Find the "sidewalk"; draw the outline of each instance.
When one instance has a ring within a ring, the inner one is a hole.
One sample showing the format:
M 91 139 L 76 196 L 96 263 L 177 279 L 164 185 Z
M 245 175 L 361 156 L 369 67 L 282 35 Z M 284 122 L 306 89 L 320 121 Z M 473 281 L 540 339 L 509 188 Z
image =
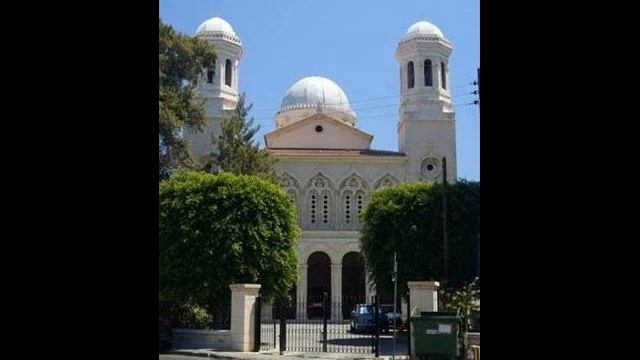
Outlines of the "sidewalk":
M 173 350 L 170 354 L 215 358 L 219 359 L 254 360 L 285 360 L 308 359 L 337 360 L 354 360 L 375 359 L 373 354 L 336 353 L 321 353 L 299 352 L 287 352 L 283 355 L 279 355 L 279 352 L 275 351 L 247 352 L 231 352 L 202 349 L 203 350 Z M 403 360 L 409 359 L 406 355 L 395 356 L 396 359 Z M 387 360 L 391 360 L 392 356 L 381 356 L 377 359 Z

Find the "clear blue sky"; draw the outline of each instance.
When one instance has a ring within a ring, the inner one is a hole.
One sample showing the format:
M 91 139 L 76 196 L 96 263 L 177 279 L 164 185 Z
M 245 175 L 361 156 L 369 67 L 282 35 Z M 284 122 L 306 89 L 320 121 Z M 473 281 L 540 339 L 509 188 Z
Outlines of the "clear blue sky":
M 443 0 L 437 1 L 415 0 L 341 0 L 160 0 L 160 18 L 181 33 L 192 35 L 202 22 L 216 15 L 228 20 L 243 43 L 244 53 L 240 66 L 240 90 L 247 93 L 247 101 L 253 104 L 252 115 L 261 128 L 257 138 L 262 144 L 264 134 L 275 129 L 273 118 L 287 89 L 300 78 L 315 75 L 330 78 L 344 90 L 358 116 L 357 127 L 375 136 L 372 146 L 377 149 L 397 150 L 396 124 L 398 115 L 399 72 L 395 57 L 397 43 L 413 23 L 423 18 L 437 25 L 453 44 L 454 49 L 450 59 L 450 79 L 457 122 L 458 177 L 480 181 L 479 117 L 478 106 L 464 106 L 476 98 L 469 93 L 476 88 L 466 85 L 475 80 L 479 61 L 479 0 Z M 380 97 L 386 98 L 373 101 L 367 100 Z

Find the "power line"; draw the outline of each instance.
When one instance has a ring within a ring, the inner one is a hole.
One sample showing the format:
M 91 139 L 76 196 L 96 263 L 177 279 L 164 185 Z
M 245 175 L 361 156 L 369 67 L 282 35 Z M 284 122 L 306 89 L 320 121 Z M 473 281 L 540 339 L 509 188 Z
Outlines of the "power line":
M 383 114 L 377 114 L 361 116 L 357 116 L 357 120 L 365 120 L 370 118 L 374 118 L 392 116 L 399 116 L 399 112 L 393 112 L 395 113 Z M 269 124 L 272 124 L 273 116 L 269 116 L 267 117 L 257 117 L 253 118 L 255 122 L 264 124 L 267 119 Z M 459 104 L 452 106 L 455 108 L 470 106 L 478 104 L 478 100 L 471 101 L 473 102 L 463 104 Z M 323 114 L 331 114 L 341 112 L 337 110 L 335 111 L 324 111 Z M 391 105 L 385 105 L 385 107 L 400 106 L 397 104 L 393 104 Z
M 373 109 L 393 107 L 399 107 L 402 105 L 398 103 L 394 103 L 392 104 L 388 104 L 378 105 L 351 109 L 355 112 L 360 112 L 369 110 Z M 470 92 L 472 93 L 460 94 L 450 97 L 453 98 L 458 98 L 463 96 L 467 96 L 474 95 L 475 92 Z M 324 109 L 323 113 L 334 113 L 341 112 L 341 110 Z M 255 119 L 271 119 L 275 116 L 260 116 Z M 359 119 L 362 117 L 358 116 L 357 118 Z M 456 106 L 458 105 L 453 105 Z
M 392 104 L 386 104 L 370 106 L 360 108 L 356 108 L 352 109 L 352 111 L 357 112 L 361 112 L 373 109 L 393 107 L 399 107 L 402 105 L 398 103 L 394 103 Z M 472 93 L 459 94 L 451 96 L 450 98 L 459 98 L 465 96 L 475 95 L 475 92 L 470 92 Z M 331 113 L 340 112 L 341 110 L 324 109 L 325 114 L 326 113 Z M 257 118 L 272 118 L 276 115 L 272 116 L 260 116 Z
M 403 95 L 393 95 L 377 97 L 367 98 L 344 102 L 334 103 L 323 103 L 323 105 L 328 106 L 338 106 L 347 104 L 351 104 L 363 102 L 367 102 L 385 99 L 396 98 L 402 97 Z M 261 109 L 257 109 L 251 110 L 255 112 L 278 111 L 281 108 L 265 108 Z M 452 87 L 449 89 L 451 90 L 459 88 L 468 87 L 475 85 L 473 81 L 465 84 Z M 412 94 L 408 94 L 404 95 L 406 97 L 423 95 L 423 92 Z

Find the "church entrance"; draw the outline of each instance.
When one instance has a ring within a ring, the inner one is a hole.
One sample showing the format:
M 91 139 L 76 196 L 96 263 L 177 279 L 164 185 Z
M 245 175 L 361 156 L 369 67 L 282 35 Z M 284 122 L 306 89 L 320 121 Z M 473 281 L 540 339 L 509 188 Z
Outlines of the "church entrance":
M 308 285 L 307 292 L 308 297 L 307 302 L 307 317 L 310 319 L 323 317 L 323 295 L 326 295 L 330 302 L 331 297 L 331 262 L 329 257 L 326 253 L 320 252 L 315 252 L 309 256 L 307 263 L 308 265 L 307 281 Z
M 342 314 L 344 319 L 349 319 L 352 311 L 356 304 L 367 303 L 365 288 L 366 286 L 364 259 L 361 253 L 355 252 L 349 252 L 342 258 Z

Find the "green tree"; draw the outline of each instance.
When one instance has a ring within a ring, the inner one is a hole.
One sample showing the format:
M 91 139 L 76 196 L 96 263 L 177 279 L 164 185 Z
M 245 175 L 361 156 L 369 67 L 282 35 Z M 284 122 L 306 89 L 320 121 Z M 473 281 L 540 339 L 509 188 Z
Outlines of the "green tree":
M 215 63 L 216 55 L 213 46 L 202 40 L 177 33 L 172 27 L 163 23 L 160 18 L 159 23 L 159 158 L 161 179 L 167 176 L 171 169 L 182 167 L 191 168 L 197 168 L 198 164 L 192 157 L 186 145 L 181 139 L 180 134 L 184 126 L 201 129 L 205 121 L 205 114 L 203 102 L 194 100 L 194 91 L 198 75 L 202 73 L 202 69 Z
M 467 322 L 467 327 L 469 327 L 473 312 L 477 312 L 481 309 L 479 305 L 480 293 L 479 278 L 475 278 L 474 280 L 456 288 L 444 288 L 440 290 L 438 299 L 439 303 L 439 307 L 442 311 L 459 312 L 464 315 Z
M 179 171 L 160 184 L 160 301 L 172 301 L 203 306 L 213 314 L 218 314 L 229 304 L 230 294 L 229 283 L 260 283 L 264 296 L 271 297 L 287 293 L 297 280 L 297 243 L 301 233 L 296 221 L 296 211 L 288 196 L 280 186 L 254 176 L 240 176 L 228 173 L 217 175 L 195 172 Z
M 391 292 L 393 288 L 391 277 L 393 265 L 393 252 L 397 253 L 398 271 L 398 289 L 400 294 L 406 297 L 408 293 L 407 281 L 424 280 L 441 280 L 443 273 L 442 184 L 417 182 L 379 190 L 374 193 L 362 216 L 364 224 L 360 241 L 365 260 L 373 281 L 381 292 Z M 448 199 L 449 280 L 447 286 L 456 287 L 474 278 L 475 242 L 480 231 L 480 183 L 461 180 L 453 184 L 449 184 L 447 189 Z
M 273 168 L 276 159 L 265 149 L 259 149 L 258 144 L 252 139 L 259 129 L 259 125 L 254 126 L 254 118 L 248 118 L 248 114 L 251 109 L 252 105 L 245 105 L 245 94 L 242 94 L 232 116 L 222 120 L 222 131 L 218 138 L 214 138 L 213 141 L 218 147 L 218 152 L 212 155 L 211 162 L 205 166 L 208 171 L 227 172 L 244 175 L 256 175 L 274 182 L 278 179 Z

